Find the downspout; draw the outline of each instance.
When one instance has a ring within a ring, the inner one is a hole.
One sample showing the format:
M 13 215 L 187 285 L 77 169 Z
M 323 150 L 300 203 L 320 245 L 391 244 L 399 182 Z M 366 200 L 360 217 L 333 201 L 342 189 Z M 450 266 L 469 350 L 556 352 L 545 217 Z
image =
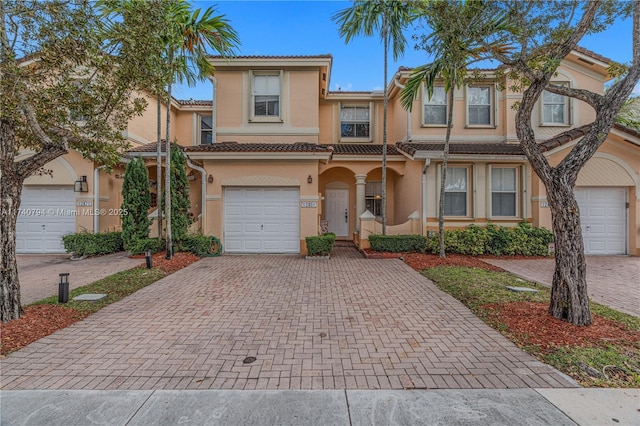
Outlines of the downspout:
M 422 235 L 426 235 L 427 213 L 427 171 L 430 164 L 430 159 L 425 159 L 425 164 L 422 170 L 421 187 L 422 197 L 422 222 L 423 220 L 422 229 Z
M 96 234 L 99 232 L 99 215 L 95 213 L 99 208 L 99 171 L 105 167 L 105 166 L 94 167 L 93 186 L 93 198 L 94 196 L 93 205 L 93 233 Z
M 99 214 L 96 214 L 96 211 L 99 210 L 99 173 L 101 169 L 105 168 L 104 164 L 103 166 L 94 167 L 93 186 L 93 214 L 93 233 L 95 234 L 99 233 Z M 131 161 L 126 158 L 120 158 L 120 162 L 125 164 Z
M 206 234 L 205 230 L 206 216 L 206 190 L 207 180 L 206 173 L 205 169 L 192 163 L 188 157 L 187 159 L 187 165 L 193 169 L 199 171 L 201 174 L 201 190 L 202 194 L 201 205 L 201 221 L 202 231 L 205 236 Z
M 406 141 L 408 142 L 411 141 L 412 137 L 411 136 L 411 115 L 410 111 L 406 110 L 407 118 Z M 394 80 L 394 85 L 400 89 L 401 90 L 405 88 L 405 85 L 399 83 L 399 77 L 395 76 L 397 77 Z
M 212 144 L 216 144 L 217 124 L 216 116 L 217 110 L 216 104 L 217 88 L 217 79 L 213 76 L 211 76 L 212 86 L 213 84 L 212 105 L 212 124 L 211 122 L 212 130 Z M 203 172 L 203 182 L 205 175 L 203 170 Z

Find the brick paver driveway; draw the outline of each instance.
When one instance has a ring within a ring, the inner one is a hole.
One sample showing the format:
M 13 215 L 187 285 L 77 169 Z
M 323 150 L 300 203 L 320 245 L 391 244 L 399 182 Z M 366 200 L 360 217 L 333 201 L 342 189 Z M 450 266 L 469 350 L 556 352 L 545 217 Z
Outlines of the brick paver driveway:
M 470 313 L 467 309 L 399 260 L 365 260 L 352 249 L 340 248 L 339 255 L 329 260 L 307 260 L 292 256 L 226 256 L 204 259 L 69 327 L 2 359 L 1 386 L 5 389 L 316 389 L 341 389 L 574 387 L 562 374 L 521 351 Z M 256 357 L 255 363 L 243 364 L 246 357 Z
M 587 256 L 587 286 L 589 297 L 595 301 L 626 313 L 640 317 L 640 257 L 620 256 Z M 519 260 L 497 259 L 484 259 L 485 261 L 522 277 L 528 280 L 551 286 L 555 267 L 555 259 L 529 259 Z

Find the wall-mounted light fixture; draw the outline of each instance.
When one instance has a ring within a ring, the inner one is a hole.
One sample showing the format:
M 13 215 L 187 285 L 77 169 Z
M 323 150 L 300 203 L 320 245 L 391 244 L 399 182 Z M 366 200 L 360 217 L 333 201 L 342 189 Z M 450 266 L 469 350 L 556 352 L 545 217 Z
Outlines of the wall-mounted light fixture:
M 86 180 L 86 176 L 81 176 L 81 179 L 76 180 L 74 184 L 74 192 L 88 192 L 88 185 Z
M 313 179 L 311 175 L 309 175 L 307 179 L 307 181 L 310 185 L 313 181 Z
M 207 180 L 209 184 L 210 183 L 213 183 L 214 179 L 214 178 L 210 173 Z

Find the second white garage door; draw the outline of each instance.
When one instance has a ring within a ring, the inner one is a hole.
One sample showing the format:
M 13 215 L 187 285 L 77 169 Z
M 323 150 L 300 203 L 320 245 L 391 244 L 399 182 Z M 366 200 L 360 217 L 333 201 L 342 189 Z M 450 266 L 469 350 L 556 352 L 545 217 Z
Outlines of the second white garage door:
M 626 254 L 626 235 L 627 231 L 626 222 L 626 197 L 627 189 L 622 187 L 577 187 L 575 191 L 576 199 L 580 208 L 581 224 L 585 250 L 585 254 L 598 254 L 605 255 Z
M 227 187 L 224 194 L 224 248 L 227 253 L 300 253 L 299 221 L 300 197 L 298 188 L 284 187 Z
M 20 208 L 16 226 L 16 253 L 64 253 L 65 250 L 61 240 L 64 235 L 75 232 L 76 228 L 75 205 L 75 194 L 72 186 L 23 186 Z

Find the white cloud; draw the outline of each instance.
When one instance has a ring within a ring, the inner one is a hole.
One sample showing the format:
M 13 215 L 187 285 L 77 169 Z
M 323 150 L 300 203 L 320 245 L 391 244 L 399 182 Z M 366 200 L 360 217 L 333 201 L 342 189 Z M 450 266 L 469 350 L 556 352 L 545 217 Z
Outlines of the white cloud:
M 640 95 L 640 81 L 635 87 L 633 91 L 632 92 L 633 95 Z
M 351 91 L 353 84 L 349 82 L 347 83 L 343 84 L 337 83 L 335 83 L 334 82 L 332 91 Z

